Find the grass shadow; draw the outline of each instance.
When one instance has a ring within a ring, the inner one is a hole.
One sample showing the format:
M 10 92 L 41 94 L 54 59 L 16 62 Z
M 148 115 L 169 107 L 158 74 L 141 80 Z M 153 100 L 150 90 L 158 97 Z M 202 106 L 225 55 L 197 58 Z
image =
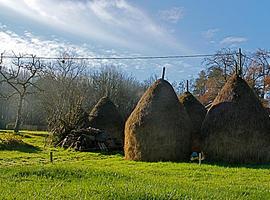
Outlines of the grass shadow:
M 47 133 L 34 133 L 30 132 L 27 134 L 34 136 L 46 137 L 50 135 Z
M 202 163 L 206 164 L 216 166 L 227 168 L 242 168 L 259 169 L 270 169 L 270 163 L 254 164 L 236 164 L 220 162 L 212 162 L 206 161 Z
M 119 155 L 124 156 L 124 151 L 119 150 L 116 150 L 112 151 L 99 151 L 97 152 L 103 155 Z
M 9 144 L 1 142 L 0 143 L 0 151 L 18 151 L 26 153 L 35 153 L 41 151 L 41 148 L 35 146 L 22 142 L 14 144 Z

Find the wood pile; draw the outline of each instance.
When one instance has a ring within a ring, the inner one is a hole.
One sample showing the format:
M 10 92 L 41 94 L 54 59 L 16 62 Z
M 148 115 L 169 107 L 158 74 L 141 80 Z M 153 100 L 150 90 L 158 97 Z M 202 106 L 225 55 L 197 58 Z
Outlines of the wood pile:
M 117 150 L 120 148 L 119 147 L 116 143 L 114 138 L 110 138 L 109 134 L 99 129 L 95 129 L 95 128 L 90 127 L 88 128 L 84 128 L 76 130 L 72 130 L 60 143 L 59 145 L 63 148 L 72 148 L 77 151 L 106 151 Z

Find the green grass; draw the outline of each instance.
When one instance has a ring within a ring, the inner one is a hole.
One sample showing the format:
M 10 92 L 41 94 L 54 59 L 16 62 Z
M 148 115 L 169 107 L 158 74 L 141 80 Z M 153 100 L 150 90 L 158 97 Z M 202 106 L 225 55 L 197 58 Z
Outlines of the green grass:
M 23 146 L 19 148 L 0 148 L 0 199 L 270 199 L 270 166 L 233 166 L 206 164 L 199 165 L 195 163 L 178 163 L 164 162 L 152 163 L 125 161 L 122 155 L 118 154 L 114 155 L 106 155 L 99 153 L 76 152 L 69 150 L 64 150 L 56 148 L 43 147 L 47 132 L 31 132 L 27 131 L 20 134 L 22 135 L 16 137 L 23 141 Z M 50 164 L 49 157 L 49 151 L 53 151 L 54 162 Z M 0 139 L 11 133 L 0 132 Z

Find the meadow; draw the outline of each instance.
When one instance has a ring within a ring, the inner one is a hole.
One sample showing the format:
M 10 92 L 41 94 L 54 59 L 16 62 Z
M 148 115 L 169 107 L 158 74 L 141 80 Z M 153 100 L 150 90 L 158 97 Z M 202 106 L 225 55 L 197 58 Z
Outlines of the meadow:
M 48 134 L 47 132 L 39 132 L 23 131 L 20 135 L 14 136 L 13 132 L 1 131 L 0 136 L 1 141 L 0 144 L 0 199 L 116 199 L 262 199 L 270 199 L 270 165 L 229 165 L 218 163 L 209 163 L 203 162 L 201 166 L 196 163 L 183 163 L 161 162 L 152 163 L 128 161 L 124 160 L 123 155 L 117 153 L 113 154 L 100 153 L 78 152 L 45 146 L 45 139 Z M 3 141 L 14 137 L 22 141 L 19 145 L 10 145 L 3 144 Z M 53 163 L 50 162 L 50 152 L 53 152 Z

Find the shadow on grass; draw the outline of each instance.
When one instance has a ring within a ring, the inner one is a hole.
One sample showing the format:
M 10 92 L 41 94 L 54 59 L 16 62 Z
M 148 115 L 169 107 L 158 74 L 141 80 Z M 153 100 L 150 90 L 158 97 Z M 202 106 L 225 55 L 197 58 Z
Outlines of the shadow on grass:
M 220 162 L 212 162 L 206 161 L 208 162 L 202 162 L 205 164 L 216 166 L 227 168 L 242 168 L 259 169 L 270 169 L 270 163 L 254 164 L 236 164 Z
M 30 132 L 27 134 L 34 136 L 46 137 L 50 135 L 47 133 L 34 133 Z
M 35 153 L 40 151 L 42 150 L 38 147 L 22 142 L 17 143 L 15 144 L 16 143 L 11 144 L 0 142 L 0 151 L 6 150 L 7 151 L 18 151 L 28 153 Z
M 124 156 L 124 152 L 119 150 L 116 150 L 112 151 L 99 151 L 97 152 L 103 155 L 119 155 Z

